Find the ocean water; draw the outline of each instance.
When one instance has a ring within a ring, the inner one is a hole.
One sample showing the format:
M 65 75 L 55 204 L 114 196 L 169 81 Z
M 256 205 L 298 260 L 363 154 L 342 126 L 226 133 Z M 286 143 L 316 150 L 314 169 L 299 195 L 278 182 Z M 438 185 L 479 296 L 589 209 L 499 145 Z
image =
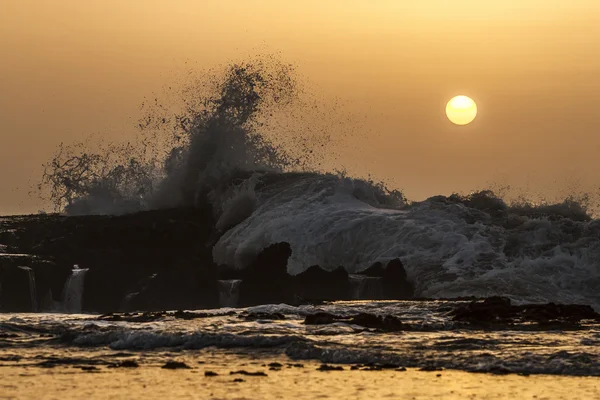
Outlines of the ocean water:
M 99 351 L 108 357 L 97 365 L 107 367 L 118 361 L 112 358 L 111 354 L 126 352 L 144 362 L 145 358 L 163 357 L 164 353 L 191 354 L 201 350 L 229 350 L 243 354 L 259 352 L 302 362 L 307 361 L 350 365 L 391 365 L 393 369 L 404 368 L 444 369 L 505 374 L 555 374 L 577 376 L 600 376 L 600 324 L 590 322 L 578 328 L 535 329 L 527 323 L 500 330 L 470 328 L 452 321 L 448 311 L 465 302 L 455 301 L 388 301 L 384 302 L 345 302 L 314 306 L 265 305 L 243 309 L 223 308 L 189 315 L 192 319 L 173 312 L 134 322 L 124 314 L 119 318 L 91 315 L 41 314 L 0 314 L 1 345 L 0 357 L 4 366 L 44 367 L 52 364 L 61 365 L 61 358 L 78 366 L 95 365 L 89 356 Z M 392 315 L 402 320 L 403 328 L 396 332 L 382 332 L 346 322 L 338 322 L 326 325 L 308 325 L 304 323 L 305 316 L 318 312 L 327 312 L 342 316 L 352 316 L 362 312 L 380 315 Z

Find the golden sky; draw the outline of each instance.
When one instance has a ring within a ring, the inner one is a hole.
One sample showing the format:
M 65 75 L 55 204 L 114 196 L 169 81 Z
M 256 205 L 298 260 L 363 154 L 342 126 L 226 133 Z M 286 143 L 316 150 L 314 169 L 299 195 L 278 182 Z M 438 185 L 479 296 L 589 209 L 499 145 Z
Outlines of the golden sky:
M 92 133 L 102 133 L 113 139 L 133 136 L 142 100 L 168 85 L 186 68 L 209 68 L 264 52 L 277 52 L 319 91 L 321 99 L 340 98 L 346 112 L 357 115 L 366 131 L 335 162 L 359 174 L 369 173 L 391 182 L 413 199 L 498 185 L 512 185 L 533 194 L 560 195 L 569 190 L 597 191 L 600 186 L 600 38 L 600 2 L 596 0 L 454 0 L 364 0 L 240 1 L 227 0 L 0 0 L 0 214 L 35 212 L 45 204 L 27 194 L 41 174 L 41 164 L 47 161 L 59 143 L 79 140 Z M 475 122 L 465 127 L 452 126 L 443 114 L 446 101 L 458 94 L 466 94 L 476 100 L 479 112 Z

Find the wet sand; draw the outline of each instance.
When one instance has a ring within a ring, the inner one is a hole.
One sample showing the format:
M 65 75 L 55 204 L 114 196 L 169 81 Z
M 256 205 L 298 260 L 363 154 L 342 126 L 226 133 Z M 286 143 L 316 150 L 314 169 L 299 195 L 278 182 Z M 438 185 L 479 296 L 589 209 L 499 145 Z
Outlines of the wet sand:
M 160 353 L 135 358 L 139 361 L 139 368 L 109 368 L 104 365 L 89 367 L 90 371 L 83 371 L 80 366 L 73 365 L 44 368 L 30 364 L 2 361 L 0 369 L 0 399 L 172 399 L 309 399 L 458 399 L 583 399 L 588 400 L 600 398 L 600 379 L 593 377 L 573 377 L 542 375 L 529 376 L 480 374 L 449 370 L 437 371 L 424 371 L 409 369 L 405 371 L 389 370 L 375 371 L 351 370 L 349 365 L 343 365 L 344 371 L 319 371 L 320 363 L 299 361 L 266 355 L 243 355 L 221 351 L 199 351 L 192 354 Z M 169 359 L 183 362 L 191 368 L 170 370 L 161 368 Z M 239 370 L 250 372 L 264 372 L 267 376 L 252 376 L 230 373 Z M 204 376 L 207 371 L 216 372 L 217 376 Z M 271 363 L 283 364 L 280 368 L 269 367 Z

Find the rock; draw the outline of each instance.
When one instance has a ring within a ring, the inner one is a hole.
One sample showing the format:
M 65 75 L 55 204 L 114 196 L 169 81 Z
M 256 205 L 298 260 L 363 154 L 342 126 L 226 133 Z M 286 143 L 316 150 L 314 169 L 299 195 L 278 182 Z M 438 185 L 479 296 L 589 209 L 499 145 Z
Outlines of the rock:
M 483 325 L 491 328 L 495 327 L 499 328 L 519 324 L 536 322 L 535 329 L 553 329 L 559 326 L 573 327 L 583 320 L 591 320 L 600 321 L 600 314 L 594 311 L 592 307 L 585 305 L 566 305 L 550 303 L 546 304 L 512 305 L 509 299 L 500 297 L 491 297 L 480 301 L 473 301 L 465 305 L 461 305 L 450 312 L 454 321 L 464 322 L 475 325 Z
M 361 313 L 351 318 L 350 323 L 362 326 L 367 328 L 371 328 L 376 329 L 382 331 L 391 332 L 400 331 L 404 328 L 401 320 L 396 317 L 390 315 L 382 316 L 378 316 L 373 314 Z
M 443 371 L 443 368 L 438 367 L 434 366 L 425 366 L 421 368 L 420 367 L 419 371 L 432 372 L 439 371 Z
M 240 378 L 236 378 L 232 381 L 234 382 L 241 383 L 241 382 L 245 382 L 245 380 Z
M 367 269 L 359 273 L 369 277 L 382 277 L 383 299 L 397 300 L 410 299 L 414 298 L 414 286 L 408 281 L 406 272 L 402 262 L 398 259 L 393 259 L 387 263 L 385 268 L 381 262 L 377 262 Z
M 183 362 L 173 361 L 168 361 L 160 368 L 165 369 L 172 369 L 170 370 L 179 369 L 190 369 L 192 368 Z
M 341 318 L 330 313 L 322 312 L 318 312 L 318 313 L 306 315 L 305 319 L 304 324 L 309 325 L 318 325 L 331 324 L 335 322 Z
M 21 312 L 44 311 L 52 309 L 54 301 L 59 301 L 66 280 L 71 273 L 71 269 L 53 262 L 49 257 L 42 257 L 30 254 L 6 254 L 0 253 L 0 311 L 7 312 Z M 35 281 L 35 296 L 36 304 L 33 303 L 30 288 L 30 273 Z
M 290 302 L 292 297 L 290 287 L 291 278 L 287 271 L 287 262 L 292 253 L 290 244 L 283 242 L 270 245 L 261 251 L 256 258 L 247 268 L 242 271 L 242 281 L 239 287 L 239 306 L 249 306 L 263 304 L 269 304 Z
M 100 370 L 96 367 L 94 366 L 79 366 L 79 368 L 83 371 L 92 372 Z
M 274 363 L 269 363 L 268 366 L 272 368 L 281 368 L 283 365 L 282 364 L 277 362 L 272 362 Z
M 321 364 L 317 369 L 319 371 L 343 371 L 344 369 L 343 367 L 339 366 L 333 366 L 325 364 Z
M 343 267 L 339 267 L 332 271 L 324 270 L 320 266 L 316 265 L 293 277 L 293 284 L 296 297 L 303 302 L 309 301 L 338 300 L 350 300 L 350 285 L 347 271 Z
M 204 374 L 205 377 L 211 377 L 218 376 L 218 373 L 211 371 L 205 371 Z
M 285 320 L 286 318 L 284 314 L 280 313 L 257 312 L 252 312 L 244 314 L 243 314 L 238 317 L 249 321 L 260 320 Z
M 31 255 L 51 262 L 48 285 L 55 301 L 60 300 L 61 292 L 74 264 L 90 270 L 86 273 L 83 297 L 83 310 L 102 313 L 118 311 L 123 300 L 139 281 L 158 273 L 164 282 L 150 288 L 156 292 L 147 295 L 145 300 L 152 298 L 148 305 L 142 297 L 136 306 L 142 311 L 147 304 L 152 310 L 219 306 L 209 297 L 210 285 L 204 285 L 212 274 L 212 249 L 202 246 L 212 231 L 214 224 L 213 213 L 209 206 L 157 210 L 118 216 L 83 216 L 67 217 L 55 214 L 11 217 L 3 218 L 0 230 L 0 242 L 7 245 L 8 250 Z M 46 283 L 43 275 L 36 268 L 36 283 L 42 288 Z M 184 282 L 179 291 L 172 288 L 179 278 Z M 164 296 L 152 297 L 163 289 L 167 292 Z M 44 289 L 38 299 L 43 298 L 49 290 Z M 207 292 L 195 290 L 209 288 Z
M 245 370 L 239 370 L 235 371 L 231 371 L 230 374 L 230 375 L 234 375 L 238 374 L 248 376 L 266 376 L 268 375 L 264 372 L 260 371 L 253 372 L 249 372 Z

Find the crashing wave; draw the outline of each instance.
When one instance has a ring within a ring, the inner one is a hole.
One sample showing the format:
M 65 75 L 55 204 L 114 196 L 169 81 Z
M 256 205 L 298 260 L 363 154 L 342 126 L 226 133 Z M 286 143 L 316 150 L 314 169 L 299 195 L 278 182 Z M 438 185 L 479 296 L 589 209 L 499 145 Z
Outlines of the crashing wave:
M 418 295 L 436 297 L 505 295 L 519 301 L 551 301 L 600 305 L 600 223 L 588 215 L 584 207 L 572 200 L 552 205 L 508 204 L 490 192 L 480 192 L 467 196 L 436 196 L 421 202 L 408 203 L 401 192 L 387 190 L 383 185 L 339 174 L 310 171 L 312 150 L 300 151 L 282 145 L 261 130 L 275 109 L 288 107 L 297 96 L 295 81 L 287 65 L 260 62 L 234 65 L 227 70 L 224 79 L 215 83 L 211 97 L 200 96 L 186 104 L 184 112 L 173 119 L 176 128 L 167 148 L 144 149 L 140 155 L 130 146 L 109 154 L 61 153 L 48 167 L 44 182 L 52 187 L 54 200 L 70 214 L 102 214 L 209 203 L 215 212 L 220 236 L 213 249 L 214 261 L 240 269 L 245 268 L 261 250 L 273 243 L 286 242 L 293 248 L 287 270 L 296 275 L 314 264 L 331 270 L 342 264 L 351 274 L 366 269 L 375 262 L 399 258 L 404 264 Z

